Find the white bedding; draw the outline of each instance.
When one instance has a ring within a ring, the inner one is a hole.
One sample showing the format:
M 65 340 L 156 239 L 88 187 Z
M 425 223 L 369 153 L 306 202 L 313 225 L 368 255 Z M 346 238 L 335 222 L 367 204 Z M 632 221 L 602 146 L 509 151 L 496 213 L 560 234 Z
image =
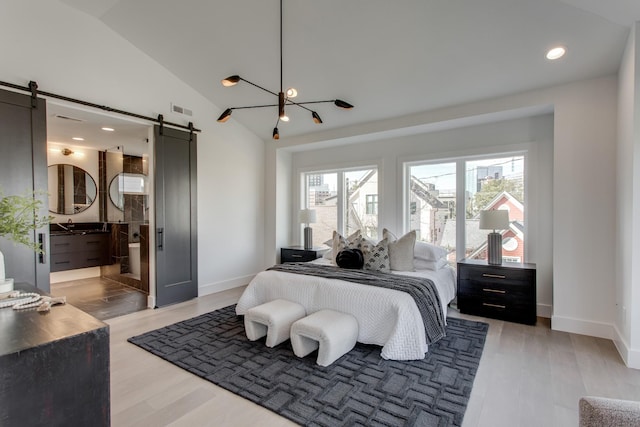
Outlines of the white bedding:
M 326 308 L 352 314 L 357 319 L 359 326 L 358 342 L 382 346 L 381 355 L 384 359 L 401 360 L 412 360 L 423 359 L 428 351 L 423 320 L 413 298 L 405 292 L 353 283 L 347 281 L 275 271 L 264 271 L 257 274 L 244 291 L 236 307 L 236 313 L 243 316 L 250 308 L 278 298 L 286 299 L 303 305 L 308 314 Z M 443 313 L 446 317 L 447 304 L 455 297 L 456 287 L 455 269 L 446 267 L 437 271 L 423 270 L 412 272 L 391 272 L 395 274 L 429 278 L 435 283 L 442 305 Z M 313 262 L 330 264 L 329 260 L 320 259 Z

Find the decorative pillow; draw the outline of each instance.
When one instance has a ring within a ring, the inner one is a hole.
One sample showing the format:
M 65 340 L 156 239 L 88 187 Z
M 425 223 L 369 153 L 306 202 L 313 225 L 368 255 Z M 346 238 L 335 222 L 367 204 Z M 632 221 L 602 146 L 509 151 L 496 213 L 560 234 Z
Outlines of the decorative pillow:
M 415 242 L 414 257 L 417 259 L 422 259 L 428 261 L 437 261 L 447 256 L 447 250 L 441 247 L 426 242 L 420 241 Z
M 333 232 L 332 245 L 332 254 L 331 259 L 334 265 L 337 263 L 335 258 L 340 251 L 346 248 L 359 248 L 360 242 L 362 238 L 360 229 L 356 231 L 346 238 L 341 235 L 336 231 Z
M 336 257 L 336 262 L 339 267 L 349 269 L 362 269 L 364 264 L 364 260 L 363 253 L 360 249 L 344 249 L 338 253 Z
M 414 271 L 414 248 L 416 240 L 416 233 L 414 229 L 397 240 L 394 235 L 385 228 L 383 231 L 383 238 L 388 239 L 389 245 L 388 243 L 391 270 L 402 271 Z
M 390 271 L 389 262 L 388 239 L 383 239 L 377 245 L 372 245 L 364 243 L 362 246 L 362 250 L 364 255 L 364 269 L 368 270 L 381 271 L 386 272 Z
M 432 270 L 436 271 L 448 265 L 448 262 L 446 258 L 442 258 L 437 261 L 430 261 L 418 258 L 414 258 L 414 266 L 416 270 Z

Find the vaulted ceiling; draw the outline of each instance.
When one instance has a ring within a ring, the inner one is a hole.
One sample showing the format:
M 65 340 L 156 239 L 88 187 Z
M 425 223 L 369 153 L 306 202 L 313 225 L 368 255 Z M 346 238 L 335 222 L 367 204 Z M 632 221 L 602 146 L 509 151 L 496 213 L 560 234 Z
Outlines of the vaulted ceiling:
M 313 106 L 325 123 L 314 125 L 309 112 L 287 106 L 291 122 L 278 125 L 283 138 L 390 118 L 615 73 L 618 69 L 632 22 L 640 21 L 640 0 L 484 0 L 284 0 L 283 32 L 283 66 L 284 88 L 295 87 L 299 93 L 297 102 L 340 98 L 355 105 L 353 110 L 343 111 L 328 103 Z M 279 28 L 279 0 L 60 0 L 100 20 L 202 94 L 221 109 L 278 102 L 275 97 L 243 83 L 227 89 L 220 84 L 222 78 L 236 74 L 277 93 L 280 87 Z M 236 120 L 264 139 L 269 139 L 277 118 L 277 107 L 234 111 L 231 120 Z M 552 62 L 545 58 L 546 51 L 557 44 L 567 48 L 566 57 Z

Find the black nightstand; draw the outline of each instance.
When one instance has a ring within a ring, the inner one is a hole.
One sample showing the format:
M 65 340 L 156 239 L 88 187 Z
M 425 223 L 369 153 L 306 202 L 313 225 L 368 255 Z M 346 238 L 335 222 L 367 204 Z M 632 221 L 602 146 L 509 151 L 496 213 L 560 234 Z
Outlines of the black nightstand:
M 301 246 L 290 246 L 292 247 L 281 248 L 281 263 L 294 262 L 305 262 L 312 261 L 323 256 L 325 252 L 327 252 L 330 248 L 316 247 L 309 249 L 305 249 Z
M 490 265 L 484 260 L 464 259 L 458 262 L 458 281 L 457 300 L 458 308 L 461 313 L 476 315 L 532 325 L 536 323 L 536 264 L 504 263 L 500 265 Z

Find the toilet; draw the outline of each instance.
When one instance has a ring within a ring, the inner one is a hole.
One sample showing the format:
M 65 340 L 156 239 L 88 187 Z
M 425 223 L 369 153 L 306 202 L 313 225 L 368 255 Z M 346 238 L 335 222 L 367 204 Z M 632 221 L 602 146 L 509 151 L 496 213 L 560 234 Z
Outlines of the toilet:
M 140 243 L 129 243 L 129 272 L 136 277 L 140 277 L 141 272 L 140 265 Z

